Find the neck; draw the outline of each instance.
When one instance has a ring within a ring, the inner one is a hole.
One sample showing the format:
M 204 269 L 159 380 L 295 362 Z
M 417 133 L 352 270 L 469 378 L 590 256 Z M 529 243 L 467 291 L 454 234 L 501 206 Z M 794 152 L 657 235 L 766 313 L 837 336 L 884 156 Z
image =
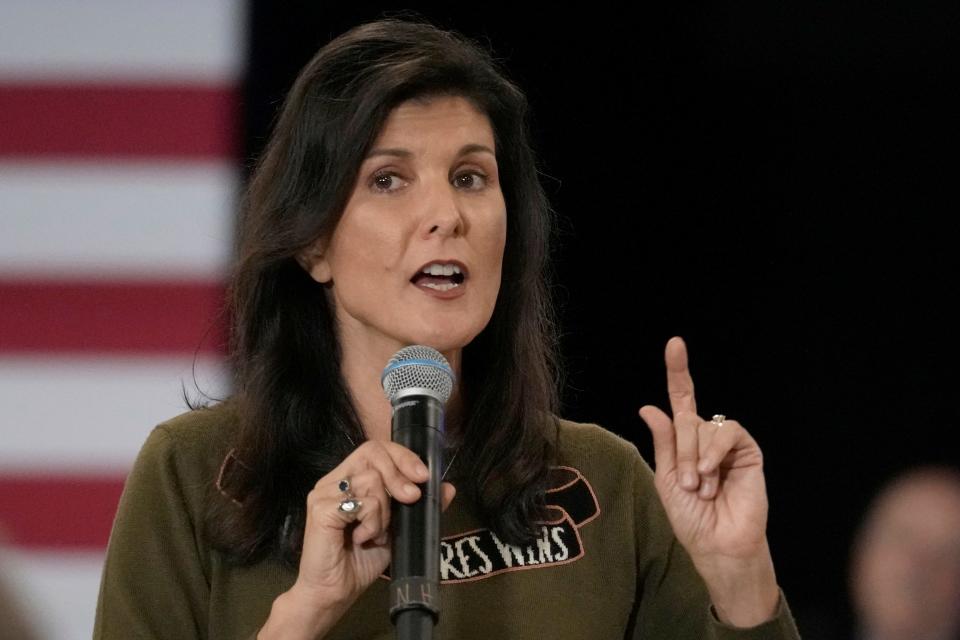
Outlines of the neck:
M 401 348 L 408 345 L 398 343 L 392 340 L 353 340 L 341 334 L 341 371 L 365 435 L 367 439 L 386 441 L 391 440 L 391 406 L 384 393 L 380 378 L 383 370 L 390 358 Z M 461 349 L 456 349 L 443 354 L 450 364 L 455 374 L 459 379 Z

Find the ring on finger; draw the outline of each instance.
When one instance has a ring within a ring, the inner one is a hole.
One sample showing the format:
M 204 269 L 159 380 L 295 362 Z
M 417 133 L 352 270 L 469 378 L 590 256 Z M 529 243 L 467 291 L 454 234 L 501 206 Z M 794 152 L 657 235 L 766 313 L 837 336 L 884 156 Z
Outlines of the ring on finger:
M 722 414 L 716 414 L 712 416 L 712 417 L 710 422 L 714 424 L 718 427 L 722 427 L 726 419 L 726 416 Z
M 346 501 L 355 497 L 351 489 L 351 485 L 349 477 L 339 480 L 337 487 L 338 486 L 339 491 L 344 495 Z
M 349 496 L 340 501 L 338 508 L 340 512 L 355 516 L 362 506 L 363 502 L 351 496 Z

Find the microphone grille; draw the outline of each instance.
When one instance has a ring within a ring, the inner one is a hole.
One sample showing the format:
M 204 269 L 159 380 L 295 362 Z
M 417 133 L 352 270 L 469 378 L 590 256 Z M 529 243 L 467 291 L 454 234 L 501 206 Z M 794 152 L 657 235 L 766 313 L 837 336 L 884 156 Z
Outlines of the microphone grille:
M 441 353 L 435 349 L 421 345 L 412 345 L 400 349 L 388 362 L 383 372 L 381 379 L 385 394 L 392 404 L 399 397 L 406 395 L 405 391 L 415 389 L 432 395 L 445 404 L 451 395 L 454 379 L 454 375 L 447 361 Z

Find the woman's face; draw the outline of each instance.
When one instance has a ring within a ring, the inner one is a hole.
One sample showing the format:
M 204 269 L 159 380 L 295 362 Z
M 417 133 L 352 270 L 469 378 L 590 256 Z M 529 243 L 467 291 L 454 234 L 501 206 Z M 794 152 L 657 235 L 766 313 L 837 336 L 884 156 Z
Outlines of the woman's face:
M 360 345 L 372 354 L 391 353 L 408 344 L 424 344 L 449 354 L 468 344 L 489 322 L 499 290 L 506 233 L 506 208 L 498 177 L 493 131 L 487 117 L 464 98 L 446 96 L 400 103 L 391 113 L 361 167 L 351 196 L 330 241 L 318 243 L 307 265 L 313 279 L 330 284 L 343 348 Z

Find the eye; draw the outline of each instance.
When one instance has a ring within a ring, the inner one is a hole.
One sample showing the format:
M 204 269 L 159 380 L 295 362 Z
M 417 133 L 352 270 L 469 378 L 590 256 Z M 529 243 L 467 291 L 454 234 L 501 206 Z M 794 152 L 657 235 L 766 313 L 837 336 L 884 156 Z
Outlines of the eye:
M 457 175 L 454 179 L 455 185 L 464 187 L 467 190 L 472 190 L 477 191 L 483 189 L 487 184 L 487 175 L 477 170 L 470 170 Z
M 382 171 L 373 175 L 370 180 L 370 185 L 375 191 L 387 193 L 399 190 L 400 186 L 396 186 L 398 182 L 403 183 L 398 174 L 390 171 Z

